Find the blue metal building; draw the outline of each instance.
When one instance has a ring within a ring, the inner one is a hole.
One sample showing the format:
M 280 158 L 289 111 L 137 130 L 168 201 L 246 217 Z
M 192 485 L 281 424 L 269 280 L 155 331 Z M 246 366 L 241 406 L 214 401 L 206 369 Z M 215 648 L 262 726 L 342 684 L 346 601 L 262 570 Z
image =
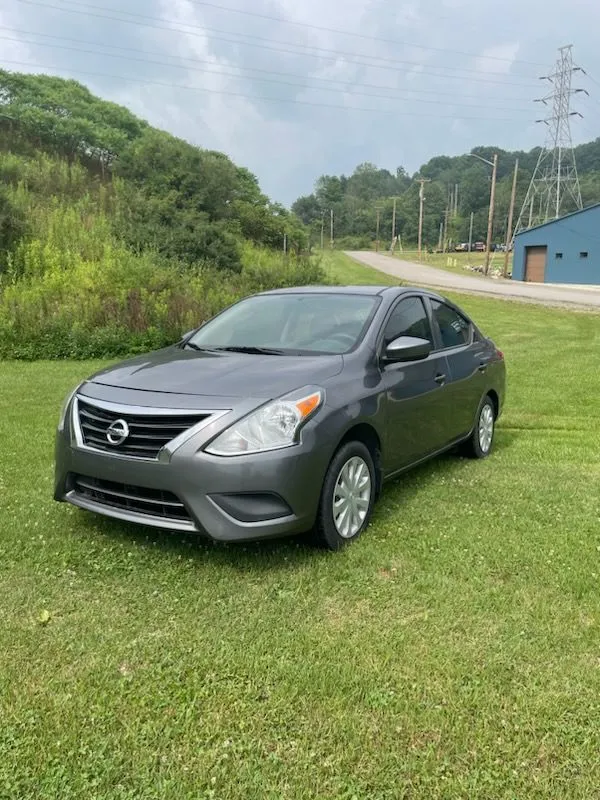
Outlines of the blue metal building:
M 519 233 L 515 237 L 514 246 L 512 280 L 554 283 L 585 284 L 600 284 L 600 203 Z

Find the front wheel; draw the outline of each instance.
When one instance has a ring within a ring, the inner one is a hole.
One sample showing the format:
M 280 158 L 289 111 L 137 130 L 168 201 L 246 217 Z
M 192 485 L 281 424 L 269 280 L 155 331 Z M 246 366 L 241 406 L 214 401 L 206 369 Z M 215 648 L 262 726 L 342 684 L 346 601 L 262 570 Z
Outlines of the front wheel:
M 472 434 L 465 444 L 465 454 L 473 458 L 481 459 L 487 457 L 491 452 L 494 440 L 496 415 L 495 408 L 493 401 L 488 394 L 483 400 L 478 410 L 475 426 Z
M 368 525 L 371 515 L 375 498 L 376 478 L 373 458 L 368 448 L 360 442 L 350 442 L 343 445 L 334 456 L 326 474 L 322 490 L 315 529 L 319 543 L 331 550 L 338 550 L 357 538 Z

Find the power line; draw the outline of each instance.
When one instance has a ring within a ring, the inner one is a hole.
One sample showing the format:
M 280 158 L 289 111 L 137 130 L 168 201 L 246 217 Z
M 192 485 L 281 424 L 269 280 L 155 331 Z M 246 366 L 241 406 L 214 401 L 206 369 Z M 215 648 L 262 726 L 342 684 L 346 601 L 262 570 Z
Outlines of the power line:
M 452 75 L 447 71 L 452 70 L 467 73 L 479 74 L 477 70 L 441 65 L 431 65 L 431 68 L 442 70 L 442 72 L 431 72 L 429 68 L 423 68 L 420 62 L 412 62 L 369 55 L 364 53 L 360 54 L 322 48 L 290 42 L 278 42 L 286 47 L 275 47 L 271 44 L 256 44 L 252 42 L 228 38 L 218 35 L 212 35 L 213 39 L 239 45 L 310 58 L 316 58 L 337 62 L 340 56 L 355 59 L 350 62 L 354 65 L 395 72 L 411 72 L 387 65 L 401 64 L 419 67 L 419 74 L 448 79 L 467 80 L 464 75 Z M 234 33 L 204 26 L 185 24 L 173 21 L 176 26 L 152 23 L 170 21 L 160 18 L 113 9 L 116 13 L 135 18 L 130 19 L 87 11 L 31 0 L 16 0 L 19 2 L 55 10 L 145 27 L 202 38 L 208 33 L 241 36 L 263 42 L 269 42 L 273 40 L 246 34 Z M 480 83 L 489 83 L 526 88 L 534 84 L 516 83 L 486 78 L 469 77 L 468 80 Z M 86 3 L 85 7 L 103 10 L 106 8 Z M 380 62 L 380 64 L 356 60 L 358 57 Z M 526 80 L 531 80 L 530 76 L 519 76 Z M 140 22 L 136 20 L 150 20 L 151 22 Z M 302 52 L 311 49 L 318 52 Z M 195 32 L 195 30 L 203 31 L 202 35 Z M 63 2 L 73 2 L 73 0 L 63 0 Z M 289 50 L 290 46 L 297 50 Z
M 600 87 L 600 82 L 595 79 L 590 73 L 586 71 L 586 75 L 588 78 L 590 80 L 598 86 Z
M 69 51 L 104 56 L 137 62 L 169 67 L 188 71 L 208 73 L 213 75 L 239 78 L 244 76 L 222 70 L 212 70 L 188 67 L 184 65 L 171 64 L 166 62 L 110 53 L 94 52 L 87 49 L 48 43 L 30 42 L 14 37 L 0 36 L 0 40 L 8 40 Z M 481 103 L 457 103 L 452 100 L 443 101 L 424 98 L 402 98 L 397 95 L 393 96 L 358 91 L 354 91 L 350 94 L 394 101 L 403 100 L 403 101 L 438 105 L 449 105 L 455 107 L 486 109 Z M 254 80 L 280 85 L 295 87 L 303 90 L 314 90 L 331 92 L 339 94 L 347 94 L 346 90 L 333 87 L 317 87 L 272 78 L 256 77 Z M 520 111 L 527 112 L 529 109 L 494 105 L 499 110 L 516 112 Z
M 120 75 L 116 75 L 69 68 L 57 68 L 64 72 L 104 78 L 119 81 L 127 81 L 149 85 L 161 86 L 166 88 L 188 90 L 237 97 L 246 99 L 280 103 L 294 104 L 329 109 L 364 111 L 371 113 L 393 114 L 395 116 L 404 116 L 443 119 L 481 121 L 481 115 L 470 117 L 463 117 L 455 115 L 425 114 L 420 114 L 409 111 L 399 111 L 392 109 L 367 108 L 345 105 L 338 105 L 277 97 L 250 95 L 244 93 L 162 82 Z M 30 68 L 37 68 L 54 71 L 57 69 L 56 65 L 37 64 L 9 59 L 3 59 L 4 63 L 14 64 Z M 518 119 L 506 117 L 487 117 L 485 121 L 498 122 L 522 122 L 522 119 Z
M 290 77 L 337 84 L 342 86 L 404 92 L 414 94 L 426 94 L 447 97 L 449 92 L 423 89 L 402 88 L 377 84 L 363 83 L 303 74 L 283 72 L 251 67 L 228 64 L 229 68 L 241 71 L 240 78 L 247 72 L 256 72 L 268 75 L 277 75 L 281 77 Z M 77 38 L 73 38 L 22 30 L 0 25 L 0 30 L 6 30 L 14 33 L 100 47 L 152 56 L 156 55 L 165 58 L 176 58 L 181 61 L 215 66 L 215 62 L 210 60 L 168 55 L 137 48 L 127 47 L 97 42 L 87 41 Z M 530 98 L 518 97 L 495 97 L 496 101 L 516 102 L 529 100 Z M 458 98 L 481 99 L 479 94 L 461 94 L 453 96 Z M 43 44 L 34 41 L 32 44 Z
M 287 19 L 273 15 L 227 7 L 205 0 L 187 0 L 192 5 L 210 7 L 222 11 L 234 13 L 305 28 L 315 30 L 349 36 L 366 40 L 382 42 L 390 44 L 412 47 L 417 49 L 461 55 L 473 58 L 483 59 L 502 62 L 519 63 L 532 66 L 547 66 L 543 64 L 497 56 L 485 56 L 463 51 L 418 44 L 413 42 L 407 42 L 359 33 Z M 79 3 L 74 0 L 66 0 L 76 5 L 90 5 L 85 3 Z
M 590 127 L 586 126 L 585 121 L 581 126 L 586 134 L 591 138 L 591 142 L 600 139 L 600 130 L 592 131 Z M 586 144 L 584 141 L 580 144 Z
M 179 28 L 164 25 L 156 26 L 147 25 L 147 27 L 155 27 L 162 30 L 185 33 L 189 35 L 193 35 L 187 28 L 208 32 L 238 36 L 270 43 L 272 39 L 244 33 L 240 33 L 214 28 L 155 17 L 117 9 L 111 9 L 89 3 L 79 3 L 78 5 L 104 12 L 109 11 L 143 20 L 149 20 L 160 23 L 169 22 L 174 22 Z M 327 58 L 321 54 L 332 54 L 337 62 L 339 56 L 358 57 L 391 64 L 399 64 L 422 67 L 422 63 L 418 62 L 374 56 L 364 53 L 352 53 L 324 48 L 293 42 L 279 41 L 287 47 L 302 48 L 306 50 L 316 50 L 318 53 L 294 53 L 306 57 Z M 73 13 L 118 21 L 130 24 L 142 24 L 130 19 L 125 19 L 102 14 L 39 2 L 38 0 L 16 0 L 19 2 L 57 10 L 69 13 Z M 442 65 L 432 65 L 432 67 L 445 70 L 439 77 L 445 77 L 448 70 L 477 74 L 478 70 Z M 226 39 L 215 35 L 215 39 L 243 45 L 258 47 L 248 42 Z M 380 65 L 361 62 L 352 62 L 375 68 L 384 69 Z M 264 48 L 286 53 L 294 52 L 265 45 Z M 73 0 L 62 0 L 63 3 L 75 4 Z M 513 76 L 521 77 L 525 80 L 530 80 L 532 76 Z M 506 73 L 487 73 L 497 75 L 503 75 Z M 512 84 L 521 86 L 523 84 Z

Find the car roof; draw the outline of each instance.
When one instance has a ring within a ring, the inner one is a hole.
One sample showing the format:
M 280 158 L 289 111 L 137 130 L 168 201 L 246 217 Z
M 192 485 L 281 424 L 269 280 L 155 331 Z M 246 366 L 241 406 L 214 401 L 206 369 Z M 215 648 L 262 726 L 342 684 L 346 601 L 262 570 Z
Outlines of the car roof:
M 337 285 L 316 285 L 314 286 L 303 286 L 280 288 L 261 293 L 262 295 L 285 294 L 343 294 L 366 295 L 380 295 L 386 290 L 394 287 L 374 285 L 347 285 L 343 286 Z
M 416 293 L 446 302 L 449 301 L 434 291 L 420 287 L 397 285 L 315 285 L 313 286 L 299 286 L 274 289 L 261 293 L 263 295 L 294 294 L 326 294 L 380 296 L 385 295 L 399 298 L 402 294 L 409 294 Z

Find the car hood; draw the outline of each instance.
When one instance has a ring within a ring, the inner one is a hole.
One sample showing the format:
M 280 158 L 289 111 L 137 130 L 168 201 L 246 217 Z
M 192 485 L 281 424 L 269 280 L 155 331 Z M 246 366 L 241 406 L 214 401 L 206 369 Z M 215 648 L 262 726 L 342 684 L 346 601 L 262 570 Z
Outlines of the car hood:
M 339 373 L 343 366 L 343 356 L 284 356 L 190 351 L 172 347 L 128 360 L 102 370 L 94 375 L 89 381 L 97 384 L 141 391 L 224 397 L 251 397 L 268 400 L 309 384 L 322 384 Z

